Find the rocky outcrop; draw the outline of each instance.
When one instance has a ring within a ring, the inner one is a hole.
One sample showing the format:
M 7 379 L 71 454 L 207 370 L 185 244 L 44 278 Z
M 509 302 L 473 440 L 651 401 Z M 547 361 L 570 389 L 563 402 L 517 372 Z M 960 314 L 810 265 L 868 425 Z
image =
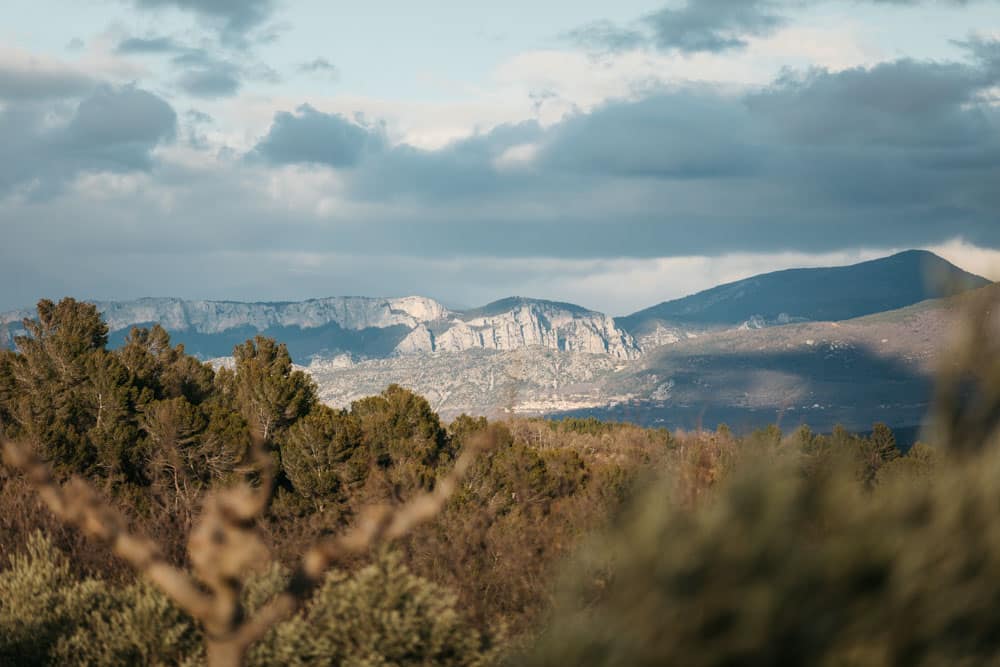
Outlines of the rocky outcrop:
M 452 352 L 476 348 L 490 350 L 504 351 L 537 346 L 559 351 L 605 354 L 621 359 L 632 359 L 639 356 L 639 349 L 630 335 L 616 327 L 612 318 L 603 314 L 566 304 L 524 299 L 511 304 L 508 309 L 499 311 L 489 306 L 483 309 L 485 315 L 474 312 L 451 322 L 449 328 L 435 337 L 435 351 Z

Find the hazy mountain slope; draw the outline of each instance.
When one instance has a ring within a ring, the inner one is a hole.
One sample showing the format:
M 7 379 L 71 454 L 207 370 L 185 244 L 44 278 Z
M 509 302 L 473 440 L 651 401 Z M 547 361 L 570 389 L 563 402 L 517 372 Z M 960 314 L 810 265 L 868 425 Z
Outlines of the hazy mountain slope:
M 915 250 L 849 266 L 826 268 L 794 269 L 765 274 L 723 285 L 680 299 L 666 302 L 616 320 L 617 324 L 644 343 L 665 331 L 747 325 L 752 327 L 802 321 L 839 321 L 904 307 L 924 300 L 942 296 L 951 288 L 972 289 L 989 284 L 987 280 L 964 271 L 930 252 Z
M 840 322 L 814 322 L 793 324 L 761 330 L 723 330 L 655 350 L 625 370 L 608 377 L 597 391 L 608 396 L 627 395 L 631 398 L 615 405 L 581 409 L 572 414 L 590 414 L 608 418 L 624 418 L 644 423 L 690 428 L 726 422 L 735 427 L 752 427 L 777 422 L 789 427 L 804 422 L 818 429 L 828 429 L 838 423 L 857 429 L 867 428 L 874 421 L 884 421 L 895 426 L 918 426 L 929 407 L 935 370 L 959 306 L 975 293 L 971 292 L 955 297 L 924 301 L 906 308 Z M 991 284 L 975 292 L 1000 292 L 1000 285 Z

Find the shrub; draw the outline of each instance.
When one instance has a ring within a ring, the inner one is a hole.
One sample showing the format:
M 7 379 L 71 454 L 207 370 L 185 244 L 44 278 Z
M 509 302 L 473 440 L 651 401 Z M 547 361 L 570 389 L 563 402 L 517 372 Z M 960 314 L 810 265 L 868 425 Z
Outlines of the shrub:
M 492 638 L 479 632 L 466 621 L 456 607 L 456 598 L 445 590 L 411 573 L 394 554 L 384 554 L 374 563 L 351 575 L 340 572 L 330 573 L 307 607 L 290 620 L 277 626 L 249 655 L 249 665 L 304 666 L 337 665 L 351 666 L 414 665 L 481 665 L 490 663 L 496 650 Z M 277 588 L 283 579 L 280 572 L 272 569 L 250 593 L 254 599 L 263 599 L 267 587 Z
M 13 556 L 8 567 L 0 573 L 0 664 L 35 665 L 161 665 L 176 664 L 193 655 L 200 643 L 194 626 L 163 595 L 141 583 L 117 588 L 97 579 L 78 580 L 73 577 L 67 559 L 40 533 L 35 533 L 29 539 L 24 553 Z

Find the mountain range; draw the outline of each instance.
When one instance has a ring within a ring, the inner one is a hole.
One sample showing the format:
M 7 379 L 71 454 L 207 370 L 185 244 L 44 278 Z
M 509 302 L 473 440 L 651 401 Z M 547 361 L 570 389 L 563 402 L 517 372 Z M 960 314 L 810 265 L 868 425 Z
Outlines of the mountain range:
M 776 414 L 793 415 L 822 428 L 833 420 L 861 425 L 871 417 L 901 424 L 918 423 L 927 404 L 929 363 L 945 319 L 947 294 L 988 287 L 991 283 L 925 251 L 907 251 L 892 256 L 843 267 L 795 269 L 754 276 L 616 318 L 577 305 L 515 296 L 474 309 L 452 310 L 430 298 L 416 296 L 399 298 L 333 297 L 306 301 L 250 303 L 153 298 L 96 304 L 109 324 L 111 345 L 120 344 L 131 327 L 160 323 L 188 352 L 209 359 L 229 356 L 233 346 L 258 333 L 286 342 L 294 358 L 315 376 L 325 401 L 340 406 L 396 382 L 420 391 L 446 416 L 461 413 L 587 414 L 688 427 L 724 421 L 751 424 L 774 421 Z M 0 313 L 0 345 L 12 345 L 29 310 Z

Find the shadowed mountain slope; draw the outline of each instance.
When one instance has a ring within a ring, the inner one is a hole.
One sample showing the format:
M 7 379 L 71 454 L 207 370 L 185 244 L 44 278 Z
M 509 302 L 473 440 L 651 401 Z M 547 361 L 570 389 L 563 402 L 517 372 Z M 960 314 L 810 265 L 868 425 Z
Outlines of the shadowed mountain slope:
M 746 324 L 755 327 L 801 321 L 840 321 L 905 307 L 922 301 L 988 285 L 990 281 L 965 271 L 930 252 L 911 250 L 891 256 L 844 267 L 793 269 L 764 274 L 720 286 L 683 298 L 666 302 L 616 320 L 618 326 L 638 337 L 660 326 L 691 328 L 713 328 Z

